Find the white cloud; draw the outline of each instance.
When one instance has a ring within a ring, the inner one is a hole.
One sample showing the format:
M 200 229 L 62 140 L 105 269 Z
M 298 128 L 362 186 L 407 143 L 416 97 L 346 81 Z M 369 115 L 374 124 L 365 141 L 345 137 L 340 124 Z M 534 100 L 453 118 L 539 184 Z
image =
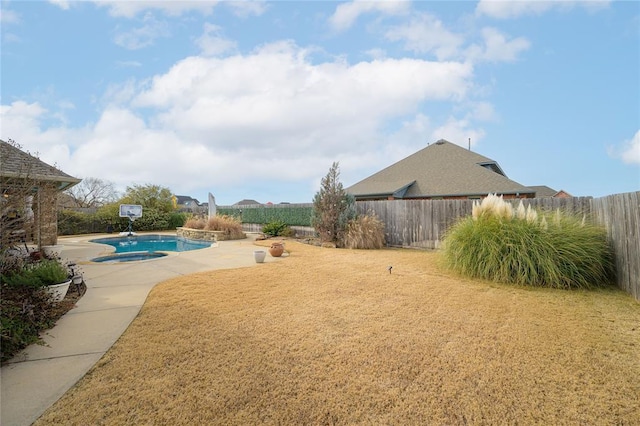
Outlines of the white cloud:
M 110 15 L 116 17 L 132 18 L 144 11 L 152 9 L 160 11 L 169 16 L 178 16 L 191 11 L 197 11 L 205 15 L 211 14 L 219 1 L 205 0 L 178 1 L 166 0 L 95 0 L 94 2 L 99 6 L 107 8 Z
M 201 50 L 202 55 L 207 56 L 215 56 L 236 49 L 236 42 L 221 36 L 222 29 L 218 26 L 205 22 L 203 35 L 196 39 L 195 43 Z
M 17 135 L 15 136 L 12 134 L 21 127 L 28 128 L 32 128 L 37 127 L 38 118 L 47 112 L 40 104 L 36 103 L 29 104 L 23 101 L 17 101 L 9 105 L 0 105 L 0 117 L 3 117 L 0 121 L 0 134 L 5 138 L 11 138 L 17 141 Z
M 69 1 L 65 0 L 48 0 L 49 2 L 50 3 L 55 5 L 64 10 L 68 10 L 70 8 L 70 4 Z
M 4 33 L 6 34 L 2 34 L 2 41 L 4 45 L 11 43 L 18 43 L 22 41 L 20 37 L 15 34 L 9 33 Z
M 66 128 L 63 122 L 43 128 L 42 123 L 60 117 L 62 113 L 49 111 L 36 102 L 32 103 L 17 101 L 9 105 L 0 105 L 0 136 L 2 140 L 12 139 L 24 146 L 28 146 L 27 150 L 34 154 L 47 163 L 53 165 L 57 165 L 63 168 L 68 167 L 71 163 L 69 155 L 71 149 L 84 141 L 87 134 L 85 128 L 74 129 Z M 70 105 L 62 103 L 62 109 L 68 109 Z
M 457 119 L 453 117 L 450 117 L 447 122 L 432 131 L 431 136 L 431 141 L 436 141 L 440 139 L 444 139 L 464 147 L 469 147 L 469 137 L 471 140 L 471 146 L 475 145 L 484 138 L 485 134 L 484 130 L 480 128 L 476 129 L 472 128 L 469 119 Z
M 478 121 L 487 122 L 495 122 L 499 120 L 499 115 L 495 110 L 492 104 L 485 102 L 475 102 L 470 104 L 470 111 L 468 115 L 468 118 Z
M 405 44 L 405 49 L 413 51 L 417 53 L 434 53 L 438 59 L 442 60 L 454 57 L 464 40 L 462 36 L 453 33 L 447 30 L 439 19 L 427 13 L 422 13 L 412 17 L 408 23 L 401 25 L 395 26 L 385 32 L 385 38 L 394 41 L 403 41 Z
M 329 20 L 330 25 L 335 29 L 339 31 L 345 30 L 351 27 L 359 17 L 361 15 L 366 13 L 375 12 L 381 13 L 387 15 L 397 15 L 407 13 L 410 9 L 410 2 L 406 1 L 392 0 L 380 0 L 376 1 L 364 0 L 356 0 L 338 5 L 334 13 Z
M 113 83 L 108 85 L 103 96 L 98 103 L 104 107 L 106 106 L 121 105 L 129 103 L 137 94 L 140 84 L 134 79 L 128 79 L 127 81 L 120 83 Z
M 363 53 L 367 55 L 369 57 L 373 59 L 376 59 L 381 60 L 386 58 L 387 56 L 387 52 L 383 49 L 377 48 L 373 48 L 375 49 L 370 49 L 364 52 Z
M 577 1 L 563 0 L 544 1 L 532 0 L 511 0 L 507 1 L 499 0 L 480 0 L 476 8 L 476 14 L 483 15 L 499 19 L 509 19 L 529 15 L 541 15 L 547 12 L 555 9 L 562 10 L 569 10 L 577 6 L 583 7 L 592 12 L 609 6 L 611 0 L 581 0 Z
M 75 109 L 75 105 L 71 101 L 67 100 L 62 100 L 57 103 L 58 107 L 64 110 Z
M 640 130 L 638 130 L 631 140 L 624 141 L 621 146 L 618 150 L 610 150 L 610 155 L 621 158 L 624 163 L 629 164 L 640 164 Z
M 137 50 L 152 45 L 157 38 L 164 37 L 168 37 L 170 33 L 168 25 L 166 22 L 157 20 L 151 13 L 147 13 L 142 20 L 143 25 L 139 27 L 124 31 L 118 31 L 114 37 L 114 42 L 120 46 L 130 50 Z
M 419 112 L 422 103 L 434 100 L 464 103 L 473 77 L 473 68 L 470 64 L 451 62 L 439 63 L 416 59 L 383 59 L 350 64 L 340 59 L 319 63 L 309 59 L 309 51 L 288 41 L 261 46 L 250 54 L 218 58 L 189 57 L 175 64 L 170 70 L 146 82 L 131 80 L 109 88 L 101 104 L 103 109 L 96 122 L 78 130 L 61 125 L 45 127 L 54 115 L 37 104 L 18 102 L 3 107 L 0 134 L 42 149 L 69 174 L 80 177 L 94 176 L 114 182 L 120 190 L 133 183 L 154 183 L 166 186 L 178 193 L 195 194 L 218 188 L 233 188 L 238 191 L 255 186 L 255 182 L 269 181 L 267 192 L 293 186 L 312 187 L 334 161 L 340 161 L 346 171 L 345 182 L 354 182 L 373 170 L 426 145 L 435 129 L 428 116 Z M 442 130 L 440 137 L 455 139 L 452 129 L 467 137 L 479 134 L 469 121 L 456 122 L 452 119 Z M 243 192 L 243 198 L 277 197 Z M 386 125 L 402 119 L 397 131 Z M 279 198 L 287 200 L 285 192 Z
M 142 66 L 142 64 L 138 61 L 128 60 L 130 61 L 116 61 L 116 66 L 119 68 L 138 68 Z
M 8 9 L 6 4 L 3 0 L 0 10 L 0 23 L 3 25 L 13 24 L 17 24 L 21 22 L 20 15 L 16 12 Z
M 239 17 L 244 18 L 251 16 L 260 16 L 266 11 L 268 7 L 266 1 L 239 1 L 228 1 L 224 3 L 226 6 L 230 7 L 235 15 Z
M 520 37 L 510 40 L 502 33 L 498 29 L 488 27 L 482 29 L 481 33 L 483 38 L 484 44 L 480 45 L 475 44 L 471 46 L 466 50 L 465 54 L 468 59 L 477 62 L 511 62 L 515 61 L 520 53 L 530 48 L 530 42 L 524 38 Z
M 240 142 L 248 146 L 261 147 L 266 139 L 274 139 L 270 143 L 279 146 L 311 146 L 321 142 L 325 149 L 342 145 L 351 138 L 359 139 L 369 137 L 374 130 L 386 120 L 415 112 L 420 103 L 429 100 L 444 100 L 461 99 L 465 96 L 473 70 L 470 65 L 451 62 L 438 63 L 411 59 L 385 59 L 351 65 L 338 61 L 314 65 L 307 59 L 305 50 L 288 43 L 279 43 L 264 46 L 250 55 L 229 57 L 224 59 L 191 57 L 181 61 L 165 74 L 155 77 L 147 90 L 143 91 L 133 102 L 135 106 L 156 108 L 160 110 L 155 123 L 201 140 L 207 139 L 221 147 Z

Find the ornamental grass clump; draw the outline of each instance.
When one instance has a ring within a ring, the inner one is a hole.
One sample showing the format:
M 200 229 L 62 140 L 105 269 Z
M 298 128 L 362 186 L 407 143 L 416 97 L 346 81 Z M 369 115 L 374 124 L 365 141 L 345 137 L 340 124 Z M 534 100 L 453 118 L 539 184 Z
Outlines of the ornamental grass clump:
M 351 249 L 380 249 L 384 247 L 385 243 L 384 224 L 376 215 L 372 213 L 368 215 L 360 215 L 355 219 L 349 220 L 343 240 L 343 247 Z
M 196 229 L 201 230 L 205 229 L 207 223 L 204 218 L 192 217 L 187 220 L 184 225 L 185 228 Z
M 221 231 L 225 233 L 230 239 L 236 239 L 246 237 L 242 230 L 242 223 L 237 219 L 231 216 L 225 215 L 216 215 L 216 216 L 209 218 L 204 228 L 205 230 L 214 231 Z
M 480 203 L 474 203 L 472 216 L 463 219 L 449 229 L 444 240 L 444 258 L 447 265 L 463 275 L 495 281 L 525 285 L 567 289 L 574 288 L 591 288 L 610 283 L 613 276 L 613 257 L 604 228 L 591 223 L 584 218 L 580 218 L 557 211 L 550 214 L 541 214 L 530 207 L 524 208 L 522 203 L 515 209 L 500 197 L 491 195 Z

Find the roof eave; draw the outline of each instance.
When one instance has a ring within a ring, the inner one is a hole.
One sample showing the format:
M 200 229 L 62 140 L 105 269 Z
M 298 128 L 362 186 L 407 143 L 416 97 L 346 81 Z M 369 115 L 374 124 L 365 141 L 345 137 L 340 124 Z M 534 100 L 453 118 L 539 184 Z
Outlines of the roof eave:
M 416 198 L 439 197 L 475 197 L 486 196 L 489 194 L 510 195 L 531 194 L 535 194 L 535 191 L 530 190 L 526 190 L 518 191 L 515 190 L 511 191 L 502 191 L 492 192 L 470 193 L 436 194 L 412 195 L 411 198 Z
M 70 176 L 53 176 L 39 175 L 35 175 L 29 179 L 35 182 L 49 182 L 60 183 L 59 188 L 60 192 L 61 191 L 68 189 L 77 184 L 81 182 L 82 179 L 75 178 Z M 21 173 L 11 172 L 3 172 L 0 176 L 5 178 L 12 179 L 24 179 L 25 175 Z

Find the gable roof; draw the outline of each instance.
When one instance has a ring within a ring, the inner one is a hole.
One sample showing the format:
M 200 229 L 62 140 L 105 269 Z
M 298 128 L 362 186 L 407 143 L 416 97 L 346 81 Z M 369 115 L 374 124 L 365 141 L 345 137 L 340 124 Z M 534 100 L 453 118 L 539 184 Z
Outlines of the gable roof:
M 189 202 L 193 201 L 196 205 L 200 205 L 199 201 L 189 196 L 175 195 L 176 199 L 176 203 L 179 205 L 183 205 Z
M 0 140 L 0 171 L 0 177 L 23 179 L 26 177 L 38 181 L 56 182 L 60 191 L 67 189 L 79 183 L 82 180 L 71 176 L 31 155 L 4 141 Z
M 552 197 L 557 194 L 558 191 L 555 190 L 547 186 L 541 185 L 537 186 L 527 186 L 532 189 L 536 192 L 536 197 Z
M 258 205 L 262 204 L 257 201 L 252 199 L 244 199 L 240 201 L 239 201 L 234 204 L 235 206 L 242 205 Z
M 536 191 L 507 178 L 497 162 L 445 140 L 440 140 L 402 160 L 347 188 L 346 192 L 353 194 L 357 199 L 390 197 L 399 198 L 420 198 L 487 195 L 488 193 L 509 194 L 534 194 Z
M 571 197 L 571 195 L 564 190 L 556 191 L 556 190 L 544 185 L 537 186 L 527 186 L 532 189 L 536 192 L 536 197 L 540 198 L 547 197 L 559 197 L 557 196 Z

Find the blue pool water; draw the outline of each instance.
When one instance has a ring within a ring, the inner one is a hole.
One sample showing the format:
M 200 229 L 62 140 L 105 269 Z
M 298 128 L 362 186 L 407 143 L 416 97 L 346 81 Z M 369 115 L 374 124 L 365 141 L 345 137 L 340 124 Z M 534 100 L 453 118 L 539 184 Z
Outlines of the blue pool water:
M 116 248 L 115 253 L 146 252 L 152 253 L 158 251 L 170 251 L 179 252 L 195 250 L 205 248 L 211 246 L 211 242 L 189 240 L 175 236 L 165 235 L 138 235 L 134 236 L 130 236 L 103 238 L 90 240 L 91 242 L 110 245 Z

